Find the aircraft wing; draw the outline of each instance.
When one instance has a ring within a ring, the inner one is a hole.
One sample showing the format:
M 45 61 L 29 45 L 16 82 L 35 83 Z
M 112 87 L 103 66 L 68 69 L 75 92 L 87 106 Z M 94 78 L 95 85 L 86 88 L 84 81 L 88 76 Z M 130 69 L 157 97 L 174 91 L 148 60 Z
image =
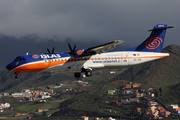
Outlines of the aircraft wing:
M 125 41 L 120 40 L 116 40 L 99 46 L 93 47 L 86 49 L 85 53 L 86 52 L 89 53 L 98 54 L 108 51 L 116 47 L 116 45 L 123 43 Z

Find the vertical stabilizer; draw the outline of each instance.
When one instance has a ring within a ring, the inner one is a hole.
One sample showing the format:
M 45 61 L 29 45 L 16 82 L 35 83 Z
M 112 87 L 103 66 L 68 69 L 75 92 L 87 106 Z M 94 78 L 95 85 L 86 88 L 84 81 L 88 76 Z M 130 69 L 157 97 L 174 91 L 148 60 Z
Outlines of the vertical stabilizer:
M 155 26 L 153 26 L 155 27 L 151 30 L 148 31 L 152 31 L 149 37 L 142 43 L 138 46 L 137 47 L 126 50 L 127 51 L 135 51 L 150 52 L 161 52 L 162 50 L 165 37 L 166 31 L 167 28 L 174 28 L 170 26 L 171 27 L 166 27 L 168 26 L 165 24 L 159 24 Z

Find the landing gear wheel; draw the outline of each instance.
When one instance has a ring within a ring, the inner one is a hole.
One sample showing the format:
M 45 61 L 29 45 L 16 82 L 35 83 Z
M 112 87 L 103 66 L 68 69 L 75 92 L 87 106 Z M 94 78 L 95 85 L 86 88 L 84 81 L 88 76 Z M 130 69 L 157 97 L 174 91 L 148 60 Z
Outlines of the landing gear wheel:
M 14 72 L 15 74 L 15 78 L 18 79 L 19 77 L 20 72 Z
M 19 77 L 17 73 L 15 77 L 17 80 Z
M 80 78 L 81 74 L 82 73 L 74 73 L 74 77 L 76 78 Z
M 88 69 L 85 73 L 86 76 L 88 77 L 92 75 L 92 72 L 89 70 Z

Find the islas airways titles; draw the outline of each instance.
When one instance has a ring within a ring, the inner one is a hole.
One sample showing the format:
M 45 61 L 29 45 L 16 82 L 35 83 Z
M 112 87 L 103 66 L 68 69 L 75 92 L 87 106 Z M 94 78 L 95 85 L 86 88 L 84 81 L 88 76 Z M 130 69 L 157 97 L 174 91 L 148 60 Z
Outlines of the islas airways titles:
M 169 56 L 169 53 L 162 53 L 162 50 L 165 37 L 166 31 L 169 28 L 173 28 L 172 26 L 168 26 L 165 24 L 159 24 L 155 26 L 154 27 L 154 28 L 150 30 L 151 32 L 150 36 L 139 45 L 136 47 L 122 51 L 106 52 L 116 47 L 116 45 L 123 43 L 124 41 L 120 40 L 116 40 L 105 44 L 85 49 L 80 49 L 76 50 L 76 45 L 72 48 L 70 44 L 68 43 L 69 48 L 71 52 L 58 53 L 54 53 L 54 47 L 51 52 L 48 48 L 48 53 L 40 54 L 36 54 L 30 55 L 28 54 L 19 56 L 15 58 L 16 59 L 6 66 L 7 69 L 15 73 L 15 78 L 18 78 L 20 73 L 27 72 L 36 72 L 53 71 L 57 71 L 70 72 L 74 73 L 74 77 L 78 78 L 82 76 L 80 75 L 83 73 L 88 77 L 92 75 L 92 71 L 94 71 L 102 69 L 114 69 L 125 68 L 151 61 Z

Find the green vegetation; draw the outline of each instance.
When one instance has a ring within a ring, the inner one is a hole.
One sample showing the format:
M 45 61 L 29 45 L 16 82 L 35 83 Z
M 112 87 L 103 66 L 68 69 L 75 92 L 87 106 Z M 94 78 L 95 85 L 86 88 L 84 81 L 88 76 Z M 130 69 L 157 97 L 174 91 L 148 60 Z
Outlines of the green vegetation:
M 35 113 L 36 109 L 44 109 L 57 108 L 59 104 L 60 103 L 43 103 L 35 104 L 33 103 L 31 104 L 20 106 L 15 108 L 15 110 L 17 110 L 21 112 L 25 112 L 26 113 L 34 111 Z
M 178 84 L 165 87 L 162 88 L 162 96 L 159 97 L 158 101 L 165 105 L 167 109 L 167 106 L 172 104 L 176 104 L 180 105 L 180 83 Z

